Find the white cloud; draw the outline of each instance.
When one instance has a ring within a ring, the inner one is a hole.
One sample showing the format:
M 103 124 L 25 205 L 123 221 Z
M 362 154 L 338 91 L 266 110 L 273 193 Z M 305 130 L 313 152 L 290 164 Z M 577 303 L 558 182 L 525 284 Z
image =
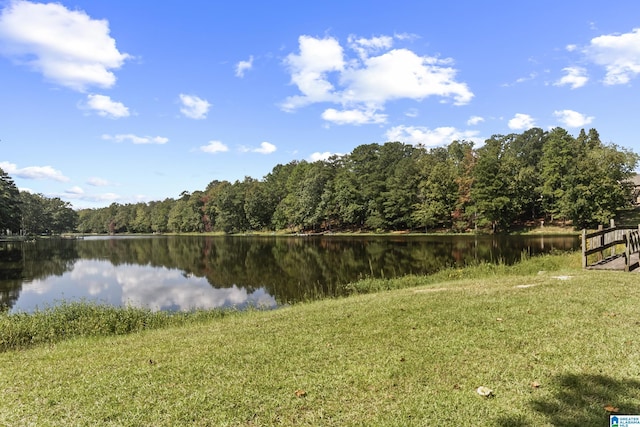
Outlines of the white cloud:
M 419 113 L 419 111 L 418 110 L 414 108 L 411 108 L 405 112 L 405 116 L 413 118 L 418 117 Z
M 395 33 L 393 37 L 399 40 L 403 40 L 414 41 L 420 39 L 420 36 L 416 34 L 412 33 Z
M 110 184 L 107 180 L 97 177 L 91 177 L 85 182 L 89 185 L 98 187 L 111 185 Z
M 414 145 L 433 146 L 445 145 L 457 140 L 466 140 L 476 142 L 481 142 L 478 136 L 478 131 L 462 131 L 452 127 L 440 127 L 433 129 L 423 127 L 407 126 L 401 125 L 389 129 L 385 135 L 388 141 L 398 141 Z
M 98 112 L 96 113 L 102 117 L 117 118 L 128 117 L 130 114 L 128 108 L 122 103 L 110 100 L 112 99 L 108 96 L 95 94 L 89 94 L 87 97 L 87 107 Z
M 483 117 L 479 116 L 471 116 L 467 121 L 467 125 L 472 126 L 472 125 L 476 125 L 480 123 L 485 121 L 485 119 Z
M 105 201 L 112 201 L 121 200 L 123 199 L 121 195 L 114 193 L 101 193 L 103 194 L 99 194 L 88 197 L 85 197 L 84 199 L 92 201 L 100 202 Z
M 257 153 L 264 154 L 270 154 L 276 151 L 277 149 L 278 148 L 274 145 L 268 142 L 261 142 L 260 147 L 253 150 L 252 151 Z
M 138 136 L 134 134 L 117 134 L 115 135 L 103 134 L 101 139 L 107 140 L 111 140 L 119 143 L 123 142 L 128 141 L 134 144 L 166 144 L 169 140 L 168 138 L 159 136 L 154 137 L 146 136 Z
M 628 83 L 630 79 L 640 73 L 640 28 L 636 28 L 632 32 L 628 33 L 613 35 L 603 35 L 592 39 L 589 46 L 585 50 L 587 57 L 596 64 L 605 67 L 606 71 L 604 82 L 607 85 L 623 84 Z
M 85 91 L 87 87 L 94 86 L 108 88 L 114 85 L 116 78 L 111 70 L 120 68 L 129 55 L 118 51 L 115 41 L 110 35 L 108 21 L 93 19 L 82 10 L 70 10 L 57 3 L 34 3 L 22 0 L 9 2 L 0 15 L 0 39 L 4 41 L 0 47 L 0 52 L 18 62 L 26 64 L 52 82 L 79 91 Z
M 522 83 L 533 80 L 539 75 L 535 72 L 532 72 L 527 76 L 516 79 L 516 83 Z
M 253 56 L 250 56 L 248 61 L 240 61 L 237 63 L 236 68 L 235 75 L 240 78 L 244 77 L 245 72 L 249 70 L 251 70 L 253 63 Z
M 587 83 L 588 79 L 586 69 L 581 67 L 567 67 L 562 70 L 566 73 L 561 79 L 554 83 L 554 85 L 559 86 L 570 85 L 572 90 L 583 86 Z
M 514 117 L 508 121 L 508 127 L 513 130 L 527 130 L 531 128 L 535 127 L 535 119 L 527 114 L 517 113 Z
M 124 203 L 135 203 L 148 201 L 152 200 L 148 197 L 139 195 L 129 196 L 123 196 L 119 194 L 110 192 L 104 193 L 87 193 L 81 188 L 76 186 L 64 191 L 63 193 L 56 194 L 54 193 L 47 196 L 52 197 L 59 197 L 64 200 L 73 201 L 74 208 L 93 208 L 102 206 L 106 203 L 108 204 L 113 202 Z
M 456 70 L 451 67 L 453 60 L 419 55 L 410 50 L 402 48 L 391 50 L 393 38 L 384 36 L 366 39 L 349 36 L 348 45 L 357 55 L 350 57 L 346 56 L 343 48 L 335 38 L 328 37 L 320 39 L 302 35 L 299 39 L 299 54 L 289 54 L 284 62 L 291 74 L 291 81 L 300 91 L 299 95 L 288 97 L 282 105 L 283 110 L 291 111 L 309 104 L 326 102 L 342 105 L 342 113 L 335 109 L 325 110 L 324 118 L 335 122 L 356 124 L 369 123 L 380 123 L 383 116 L 377 114 L 388 101 L 405 98 L 419 101 L 425 98 L 435 96 L 450 100 L 457 105 L 467 104 L 474 96 L 465 83 L 456 82 Z
M 569 44 L 566 46 L 566 50 L 570 52 L 572 52 L 576 50 L 577 49 L 577 45 L 573 44 Z
M 15 176 L 26 179 L 33 179 L 52 180 L 62 182 L 68 182 L 70 179 L 57 170 L 50 166 L 33 166 L 22 168 L 18 168 L 16 164 L 5 162 L 0 162 L 0 168 L 4 170 L 8 175 Z
M 258 148 L 252 148 L 245 146 L 240 146 L 238 147 L 239 151 L 243 153 L 247 153 L 251 152 L 263 154 L 270 154 L 276 151 L 277 147 L 274 145 L 268 142 L 262 142 Z
M 121 202 L 125 200 L 124 196 L 114 193 L 88 194 L 80 194 L 66 193 L 65 197 L 70 199 L 74 199 L 91 202 Z
M 571 110 L 558 110 L 553 113 L 564 126 L 574 128 L 578 128 L 583 127 L 589 124 L 593 121 L 594 117 L 589 117 L 582 114 L 578 112 Z
M 348 38 L 349 47 L 358 53 L 359 57 L 363 59 L 367 58 L 370 54 L 379 52 L 391 48 L 393 44 L 393 38 L 389 36 L 374 37 L 369 39 L 363 38 L 357 38 L 351 34 Z
M 330 157 L 335 156 L 342 156 L 345 154 L 339 153 L 333 153 L 326 151 L 328 152 L 316 152 L 312 153 L 309 157 L 310 162 L 323 161 L 328 160 Z
M 333 92 L 334 87 L 327 79 L 327 72 L 340 71 L 344 69 L 343 50 L 337 40 L 333 38 L 318 39 L 304 35 L 299 37 L 299 45 L 300 55 L 290 54 L 285 58 L 285 63 L 291 74 L 291 82 L 297 86 L 302 95 L 289 97 L 281 107 L 286 111 L 292 111 L 299 107 L 317 102 L 337 101 L 338 97 Z
M 357 125 L 373 123 L 385 123 L 388 115 L 375 113 L 375 110 L 344 110 L 340 111 L 330 108 L 323 112 L 321 117 L 325 120 L 340 125 L 349 124 L 353 124 Z
M 367 58 L 364 62 L 362 67 L 349 68 L 342 73 L 341 80 L 348 87 L 342 95 L 343 102 L 360 102 L 379 106 L 390 100 L 404 98 L 419 100 L 431 96 L 439 96 L 445 98 L 453 98 L 455 104 L 461 105 L 469 102 L 473 96 L 465 84 L 456 82 L 455 77 L 456 72 L 453 68 L 449 67 L 450 61 L 431 57 L 422 57 L 407 49 L 395 49 L 376 57 Z
M 517 84 L 521 84 L 536 79 L 539 75 L 535 72 L 533 72 L 528 75 L 523 77 L 517 78 L 514 82 L 508 83 L 504 83 L 500 86 L 507 87 L 511 87 L 516 85 Z
M 214 154 L 220 152 L 226 152 L 230 149 L 220 141 L 211 140 L 207 145 L 199 147 L 201 151 Z
M 189 118 L 196 119 L 205 119 L 211 105 L 207 100 L 202 99 L 197 96 L 193 95 L 180 94 L 179 96 L 182 104 L 180 110 L 182 114 Z
M 65 190 L 65 193 L 68 194 L 72 195 L 76 195 L 80 196 L 84 194 L 84 190 L 80 187 L 78 186 L 74 186 L 69 189 Z

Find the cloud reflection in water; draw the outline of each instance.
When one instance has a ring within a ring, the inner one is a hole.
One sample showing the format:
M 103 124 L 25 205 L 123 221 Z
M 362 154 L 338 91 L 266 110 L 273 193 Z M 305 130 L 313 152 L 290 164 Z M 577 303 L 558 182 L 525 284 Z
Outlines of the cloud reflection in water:
M 274 297 L 270 295 L 262 288 L 250 293 L 246 289 L 235 286 L 228 288 L 213 288 L 205 278 L 185 275 L 181 270 L 145 265 L 125 264 L 114 266 L 110 261 L 96 260 L 78 260 L 71 271 L 59 276 L 51 276 L 44 280 L 36 280 L 23 286 L 21 294 L 12 311 L 32 311 L 38 307 L 42 308 L 52 301 L 88 300 L 118 306 L 126 306 L 143 307 L 155 310 L 184 311 L 196 309 L 207 309 L 227 307 L 245 308 L 249 307 L 272 308 L 277 305 Z

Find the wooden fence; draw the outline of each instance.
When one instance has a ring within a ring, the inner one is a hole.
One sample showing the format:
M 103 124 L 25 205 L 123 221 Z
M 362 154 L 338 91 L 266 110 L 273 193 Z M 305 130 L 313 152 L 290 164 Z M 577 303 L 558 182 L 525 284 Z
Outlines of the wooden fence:
M 624 270 L 629 271 L 638 266 L 631 263 L 631 256 L 636 253 L 640 252 L 640 225 L 634 228 L 630 227 L 615 227 L 612 221 L 612 227 L 605 229 L 600 225 L 598 231 L 587 233 L 587 229 L 582 231 L 582 265 L 584 269 L 599 264 L 604 264 L 620 257 L 624 257 Z M 593 254 L 597 254 L 595 262 L 589 262 L 588 257 Z

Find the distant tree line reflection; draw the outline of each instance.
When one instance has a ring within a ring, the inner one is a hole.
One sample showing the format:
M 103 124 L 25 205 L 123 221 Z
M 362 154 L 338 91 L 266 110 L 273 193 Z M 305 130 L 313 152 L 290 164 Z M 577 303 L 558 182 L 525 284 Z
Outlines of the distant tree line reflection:
M 79 240 L 43 240 L 35 242 L 11 242 L 0 244 L 0 305 L 10 309 L 19 297 L 23 284 L 69 273 L 78 259 L 108 261 L 116 267 L 130 264 L 180 270 L 184 276 L 204 278 L 214 288 L 242 287 L 251 293 L 262 287 L 281 304 L 313 298 L 339 294 L 345 284 L 367 277 L 395 277 L 408 274 L 429 274 L 450 266 L 462 266 L 480 261 L 513 263 L 521 258 L 522 252 L 533 255 L 554 250 L 575 250 L 579 243 L 577 237 L 422 236 L 308 237 L 230 236 L 159 236 L 155 237 L 103 238 Z

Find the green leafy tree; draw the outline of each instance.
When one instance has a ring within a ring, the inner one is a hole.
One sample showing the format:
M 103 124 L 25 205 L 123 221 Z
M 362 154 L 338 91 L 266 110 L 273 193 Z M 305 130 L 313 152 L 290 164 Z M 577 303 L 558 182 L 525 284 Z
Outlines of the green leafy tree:
M 151 208 L 148 204 L 144 203 L 139 203 L 135 205 L 135 211 L 133 219 L 132 228 L 134 232 L 139 233 L 148 233 L 152 231 L 151 212 Z
M 273 200 L 268 193 L 265 183 L 249 177 L 245 177 L 244 184 L 245 190 L 244 209 L 246 220 L 251 230 L 261 230 L 270 228 L 274 209 L 273 204 Z
M 55 197 L 53 198 L 45 198 L 44 201 L 45 219 L 52 233 L 59 234 L 65 232 L 74 231 L 77 225 L 78 219 L 77 212 L 74 210 L 69 202 L 62 201 L 60 198 Z
M 343 225 L 340 219 L 340 213 L 339 204 L 336 197 L 337 196 L 336 187 L 337 176 L 344 167 L 344 157 L 340 155 L 334 155 L 322 163 L 324 163 L 326 178 L 323 184 L 322 192 L 316 212 L 319 221 L 324 221 L 324 229 L 331 229 L 336 226 L 340 227 Z
M 229 233 L 247 231 L 250 227 L 245 215 L 245 189 L 243 183 L 239 181 L 235 181 L 234 183 L 224 182 L 218 185 L 212 201 L 215 212 L 215 225 L 216 229 Z
M 167 198 L 166 200 L 160 201 L 151 202 L 149 205 L 151 210 L 151 227 L 153 232 L 158 233 L 163 233 L 169 231 L 168 220 L 169 222 L 169 214 L 173 206 L 177 202 L 171 198 Z
M 200 232 L 204 231 L 204 224 L 202 220 L 204 213 L 203 204 L 203 192 L 199 191 L 191 193 L 184 191 L 181 196 L 173 205 L 169 211 L 167 225 L 170 231 L 179 233 L 186 232 Z
M 509 170 L 508 174 L 512 176 L 511 191 L 514 203 L 518 210 L 518 218 L 522 221 L 537 219 L 542 212 L 540 186 L 540 172 L 539 167 L 546 138 L 546 132 L 539 128 L 532 128 L 520 134 L 516 134 L 511 136 L 505 149 L 504 159 Z
M 323 161 L 317 161 L 308 165 L 304 172 L 304 176 L 302 180 L 299 184 L 296 193 L 296 202 L 294 205 L 296 222 L 306 229 L 318 229 L 322 223 L 327 221 L 328 216 L 323 201 L 323 195 L 325 195 L 325 190 L 330 187 L 336 172 L 330 163 Z
M 638 155 L 614 145 L 606 146 L 600 143 L 598 138 L 597 142 L 587 139 L 583 155 L 576 161 L 576 168 L 571 179 L 571 184 L 565 194 L 569 208 L 567 213 L 576 228 L 594 227 L 598 224 L 605 224 L 616 215 L 617 211 L 629 204 L 630 189 L 622 183 L 630 178 L 638 162 Z
M 306 174 L 310 166 L 309 162 L 304 161 L 300 162 L 296 162 L 290 170 L 284 185 L 284 191 L 280 194 L 285 196 L 278 203 L 274 212 L 273 221 L 277 229 L 298 228 L 303 227 L 305 212 L 297 212 L 300 205 L 298 198 L 301 191 Z
M 450 152 L 445 148 L 435 148 L 421 156 L 418 162 L 420 179 L 417 185 L 417 200 L 413 206 L 412 216 L 416 224 L 426 229 L 438 226 L 448 227 L 452 225 L 452 216 L 459 198 L 457 179 L 457 166 L 454 158 L 450 157 Z
M 48 198 L 40 194 L 32 194 L 28 192 L 20 192 L 21 206 L 21 227 L 24 233 L 29 234 L 35 234 L 50 233 L 57 234 L 75 231 L 78 226 L 79 215 L 72 207 L 69 202 L 65 202 L 58 198 Z M 82 225 L 87 226 L 86 222 Z
M 514 195 L 513 180 L 513 165 L 505 158 L 505 148 L 512 136 L 495 135 L 485 141 L 485 145 L 478 150 L 478 159 L 474 171 L 474 182 L 471 193 L 478 212 L 480 225 L 490 225 L 494 232 L 500 229 L 505 229 L 509 227 L 517 216 L 520 208 Z
M 350 165 L 350 159 L 347 158 L 344 166 L 337 170 L 332 184 L 332 192 L 330 199 L 326 202 L 332 204 L 332 211 L 340 227 L 355 227 L 359 228 L 364 226 L 367 210 L 366 200 L 364 195 L 359 189 L 360 184 L 356 173 Z M 329 198 L 328 193 L 324 198 Z
M 412 214 L 414 206 L 418 198 L 418 178 L 416 160 L 412 157 L 404 157 L 397 161 L 394 168 L 390 170 L 386 182 L 386 187 L 383 193 L 383 213 L 388 229 L 410 229 L 414 227 L 415 222 Z
M 555 218 L 564 219 L 569 218 L 572 208 L 570 199 L 567 195 L 567 191 L 571 188 L 578 160 L 583 154 L 578 143 L 566 130 L 557 127 L 550 131 L 543 146 L 543 151 L 540 161 L 541 194 L 544 211 L 554 220 Z
M 4 170 L 0 169 L 0 233 L 11 232 L 18 232 L 20 228 L 21 218 L 20 195 L 18 190 L 13 180 Z
M 472 202 L 471 191 L 474 181 L 474 169 L 477 162 L 477 157 L 473 142 L 467 141 L 453 141 L 447 148 L 448 153 L 456 172 L 454 174 L 457 187 L 457 199 L 452 215 L 452 225 L 454 229 L 463 231 L 476 225 L 476 217 L 477 210 Z
M 271 216 L 271 227 L 277 229 L 283 229 L 288 227 L 290 223 L 287 213 L 284 208 L 287 204 L 284 200 L 292 189 L 289 183 L 290 176 L 297 168 L 300 162 L 293 161 L 285 165 L 279 164 L 274 167 L 270 173 L 265 176 L 264 181 L 264 190 L 266 195 L 265 204 Z
M 33 194 L 26 191 L 20 192 L 22 220 L 21 228 L 25 234 L 38 234 L 45 233 L 48 228 L 45 209 L 44 208 L 44 197 L 40 194 Z
M 389 208 L 388 200 L 390 193 L 389 185 L 397 185 L 397 180 L 391 178 L 396 172 L 401 161 L 412 158 L 414 150 L 412 146 L 398 142 L 388 142 L 382 145 L 376 144 L 361 145 L 355 148 L 349 156 L 347 166 L 350 170 L 355 186 L 355 191 L 361 194 L 361 199 L 364 203 L 365 213 L 364 224 L 373 229 L 391 229 L 396 221 L 395 216 L 402 211 L 407 211 L 407 207 L 403 206 L 385 210 L 385 205 Z M 412 203 L 412 197 L 398 200 L 405 204 L 409 204 L 409 210 Z M 404 216 L 404 221 L 410 221 L 410 216 Z M 405 160 L 403 164 L 406 168 L 410 161 Z

